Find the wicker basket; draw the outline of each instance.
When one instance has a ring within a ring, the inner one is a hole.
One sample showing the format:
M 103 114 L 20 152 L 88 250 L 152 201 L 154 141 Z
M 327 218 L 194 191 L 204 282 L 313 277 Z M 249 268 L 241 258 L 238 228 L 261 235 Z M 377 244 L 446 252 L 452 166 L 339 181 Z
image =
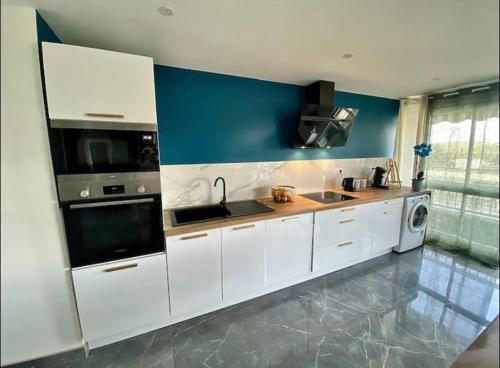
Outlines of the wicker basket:
M 280 185 L 272 187 L 272 195 L 274 199 L 274 201 L 280 203 L 293 202 L 295 198 L 296 190 L 297 189 L 293 186 L 285 185 Z

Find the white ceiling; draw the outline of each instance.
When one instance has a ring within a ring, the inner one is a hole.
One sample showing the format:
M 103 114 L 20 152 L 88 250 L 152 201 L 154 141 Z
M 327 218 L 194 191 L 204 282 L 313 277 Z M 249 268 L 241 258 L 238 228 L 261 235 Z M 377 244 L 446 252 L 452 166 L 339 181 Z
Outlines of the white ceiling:
M 157 64 L 166 65 L 303 85 L 319 79 L 335 81 L 339 90 L 398 98 L 481 81 L 497 79 L 499 74 L 499 0 L 218 0 L 2 0 L 2 4 L 20 4 L 35 7 L 65 43 L 87 46 L 152 56 Z M 157 12 L 158 6 L 171 6 L 176 14 L 167 18 Z M 354 53 L 354 57 L 348 60 L 341 58 L 344 53 Z M 441 80 L 433 81 L 438 76 Z

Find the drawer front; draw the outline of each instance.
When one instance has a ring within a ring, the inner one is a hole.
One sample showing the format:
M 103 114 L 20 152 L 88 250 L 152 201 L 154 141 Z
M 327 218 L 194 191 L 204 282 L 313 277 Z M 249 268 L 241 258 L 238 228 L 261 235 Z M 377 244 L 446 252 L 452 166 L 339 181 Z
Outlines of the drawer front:
M 207 310 L 221 303 L 222 299 L 221 260 L 221 229 L 216 229 L 167 238 L 167 253 L 170 299 L 172 315 L 179 315 L 190 312 Z
M 264 289 L 265 285 L 265 221 L 243 224 L 222 228 L 222 269 L 223 291 L 223 300 L 229 300 L 244 297 Z
M 366 221 L 367 207 L 363 206 L 350 207 L 328 211 L 318 212 L 315 214 L 314 237 L 314 248 L 336 244 L 350 240 L 369 233 L 370 229 Z
M 165 320 L 169 317 L 169 304 L 167 278 L 166 258 L 164 253 L 157 255 L 111 263 L 104 265 L 79 269 L 72 271 L 79 316 L 84 339 L 92 344 L 92 340 L 108 337 Z
M 371 238 L 368 236 L 362 236 L 353 239 L 318 248 L 314 248 L 313 255 L 313 272 L 321 271 L 327 269 L 335 267 L 340 267 L 354 262 L 368 256 L 371 252 Z

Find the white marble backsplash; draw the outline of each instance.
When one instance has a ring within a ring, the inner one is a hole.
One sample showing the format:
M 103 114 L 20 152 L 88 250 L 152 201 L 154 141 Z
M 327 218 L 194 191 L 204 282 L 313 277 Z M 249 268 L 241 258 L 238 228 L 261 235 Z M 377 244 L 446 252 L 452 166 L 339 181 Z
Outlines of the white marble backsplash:
M 170 208 L 215 203 L 222 199 L 222 182 L 215 189 L 213 183 L 217 177 L 222 176 L 226 181 L 227 201 L 233 201 L 266 197 L 271 195 L 271 187 L 279 184 L 292 185 L 297 188 L 297 193 L 304 193 L 322 190 L 340 186 L 340 179 L 339 170 L 342 169 L 342 177 L 368 178 L 372 167 L 384 166 L 387 158 L 364 158 L 362 159 L 342 159 L 264 162 L 209 164 L 174 165 L 161 165 L 162 199 L 164 208 Z

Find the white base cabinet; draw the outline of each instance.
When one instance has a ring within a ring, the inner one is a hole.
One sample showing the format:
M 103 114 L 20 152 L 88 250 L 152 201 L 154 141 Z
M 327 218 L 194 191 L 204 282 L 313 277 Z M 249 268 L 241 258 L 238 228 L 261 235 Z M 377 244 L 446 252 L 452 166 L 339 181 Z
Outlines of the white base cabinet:
M 168 275 L 171 309 L 172 315 L 180 315 L 191 312 L 207 310 L 222 302 L 222 278 L 221 271 L 222 267 L 221 250 L 221 228 L 207 231 L 171 237 L 167 237 L 167 249 Z
M 369 217 L 367 219 L 366 224 L 370 226 L 373 234 L 373 251 L 378 251 L 388 249 L 398 245 L 400 240 L 401 226 L 404 202 L 403 198 L 377 202 L 366 205 L 368 206 Z
M 308 213 L 295 216 L 274 219 L 266 221 L 266 285 L 275 285 L 304 275 L 311 272 L 312 238 L 313 232 L 313 213 Z
M 356 260 L 368 256 L 372 251 L 372 237 L 371 228 L 366 224 L 369 220 L 367 204 L 317 212 L 315 214 L 314 237 L 313 264 L 313 272 L 316 272 L 331 268 L 340 268 L 344 265 L 350 264 Z
M 116 341 L 128 337 L 127 331 L 133 331 L 147 326 L 165 322 L 170 317 L 166 262 L 165 253 L 150 256 L 72 270 L 72 273 L 79 316 L 84 339 L 89 343 L 90 347 L 99 346 L 98 341 L 108 339 Z
M 222 268 L 223 300 L 233 300 L 244 297 L 263 290 L 265 286 L 265 231 L 266 227 L 264 221 L 222 228 Z

